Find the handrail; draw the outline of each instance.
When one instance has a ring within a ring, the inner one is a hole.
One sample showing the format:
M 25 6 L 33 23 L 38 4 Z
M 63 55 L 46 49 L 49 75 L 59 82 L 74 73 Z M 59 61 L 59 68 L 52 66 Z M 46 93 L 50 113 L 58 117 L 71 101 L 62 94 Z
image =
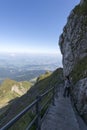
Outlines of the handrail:
M 29 130 L 35 122 L 37 120 L 38 116 L 37 114 L 34 119 L 32 121 L 28 126 L 26 130 Z
M 37 101 L 38 103 L 38 100 L 36 100 L 33 102 L 27 107 L 16 116 L 4 126 L 0 129 L 1 130 L 7 130 L 9 128 L 18 120 L 30 109 L 36 104 Z
M 41 95 L 39 96 L 43 97 L 52 90 L 55 88 L 53 86 L 52 88 L 48 90 L 44 93 Z
M 41 95 L 40 95 L 35 99 L 37 100 L 35 100 L 28 106 L 23 110 L 16 116 L 4 126 L 0 129 L 1 130 L 7 130 L 9 128 L 15 123 L 28 111 L 34 106 L 36 105 L 36 110 L 37 112 L 35 118 L 32 120 L 27 129 L 28 130 L 31 128 L 36 121 L 37 119 L 37 130 L 40 130 L 40 115 L 42 108 L 40 111 L 40 108 L 39 103 L 40 103 L 42 98 L 44 98 L 47 94 L 53 90 L 53 101 L 54 99 L 54 88 L 56 87 L 52 87 L 52 88 L 48 90 Z
M 46 102 L 47 103 L 43 103 L 45 104 L 41 107 L 41 110 L 47 105 L 50 100 L 49 98 Z

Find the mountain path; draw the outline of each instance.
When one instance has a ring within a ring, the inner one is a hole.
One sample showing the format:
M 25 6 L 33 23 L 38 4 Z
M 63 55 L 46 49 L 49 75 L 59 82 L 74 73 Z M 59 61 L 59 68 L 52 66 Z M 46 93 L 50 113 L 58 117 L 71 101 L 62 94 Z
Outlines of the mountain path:
M 44 121 L 43 122 L 41 126 L 41 130 L 80 130 L 79 125 L 77 120 L 73 109 L 71 103 L 70 98 L 66 97 L 63 97 L 63 91 L 62 87 L 60 87 L 60 91 L 56 93 L 58 94 L 56 95 L 54 105 L 50 104 L 52 105 L 50 106 L 47 114 Z

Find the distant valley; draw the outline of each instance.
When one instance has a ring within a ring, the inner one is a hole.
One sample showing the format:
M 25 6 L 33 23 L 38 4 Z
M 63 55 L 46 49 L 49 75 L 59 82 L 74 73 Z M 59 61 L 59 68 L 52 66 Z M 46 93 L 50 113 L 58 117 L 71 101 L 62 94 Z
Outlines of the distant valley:
M 60 67 L 60 62 L 59 64 L 57 60 L 58 59 L 56 55 L 40 55 L 42 56 L 37 55 L 21 54 L 13 54 L 9 53 L 7 54 L 0 54 L 0 83 L 2 83 L 2 81 L 8 78 L 13 79 L 11 80 L 22 81 L 28 81 L 46 72 L 47 71 L 51 71 L 55 70 L 58 66 L 58 63 L 59 65 Z
M 45 78 L 50 76 L 54 70 L 58 68 L 58 64 L 61 65 L 58 63 L 57 56 L 53 55 L 40 55 L 42 56 L 37 55 L 21 54 L 11 54 L 7 53 L 9 54 L 0 54 L 0 116 L 8 110 L 9 106 L 12 103 L 24 95 L 27 94 L 28 90 L 29 92 L 33 86 L 41 80 Z M 30 97 L 33 99 L 34 95 Z M 43 86 L 43 85 L 44 84 L 40 85 Z M 5 106 L 5 110 L 4 108 Z
M 3 68 L 5 67 L 2 68 L 1 66 L 0 71 L 0 83 L 2 83 L 2 81 L 8 78 L 18 81 L 23 81 L 27 80 L 28 81 L 32 79 L 33 78 L 37 77 L 39 75 L 44 73 L 46 71 L 44 70 L 28 70 L 27 66 L 26 68 L 21 67 L 23 68 L 13 67 L 15 66 L 11 67 L 7 67 Z

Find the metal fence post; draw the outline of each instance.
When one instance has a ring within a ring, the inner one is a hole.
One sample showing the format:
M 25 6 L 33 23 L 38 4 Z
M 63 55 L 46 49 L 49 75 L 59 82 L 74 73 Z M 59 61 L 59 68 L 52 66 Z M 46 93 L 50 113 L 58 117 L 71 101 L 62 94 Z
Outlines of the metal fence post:
M 40 130 L 41 128 L 41 118 L 40 114 L 41 110 L 40 105 L 41 98 L 42 97 L 38 96 L 35 98 L 37 99 L 36 108 L 36 113 L 38 117 L 37 116 L 36 124 L 37 130 Z
M 52 104 L 55 105 L 55 87 L 54 85 L 53 92 L 53 97 Z

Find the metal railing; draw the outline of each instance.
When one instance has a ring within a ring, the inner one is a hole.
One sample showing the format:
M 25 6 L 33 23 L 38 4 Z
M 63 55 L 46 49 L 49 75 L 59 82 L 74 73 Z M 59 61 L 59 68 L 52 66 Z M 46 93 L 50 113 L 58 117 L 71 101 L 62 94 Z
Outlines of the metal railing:
M 10 128 L 24 115 L 33 107 L 36 106 L 36 115 L 32 121 L 31 121 L 26 130 L 30 130 L 33 125 L 36 124 L 36 130 L 40 130 L 41 128 L 41 123 L 44 116 L 41 118 L 41 112 L 43 108 L 47 105 L 50 100 L 52 100 L 53 106 L 54 104 L 54 99 L 55 91 L 55 87 L 52 87 L 52 88 L 48 90 L 44 93 L 43 94 L 36 97 L 36 100 L 35 100 L 28 106 L 16 116 L 4 126 L 0 129 L 1 130 L 6 130 Z M 44 97 L 46 97 L 46 95 L 48 95 L 52 90 L 52 95 L 50 99 L 49 98 L 43 106 L 41 106 L 41 102 Z

